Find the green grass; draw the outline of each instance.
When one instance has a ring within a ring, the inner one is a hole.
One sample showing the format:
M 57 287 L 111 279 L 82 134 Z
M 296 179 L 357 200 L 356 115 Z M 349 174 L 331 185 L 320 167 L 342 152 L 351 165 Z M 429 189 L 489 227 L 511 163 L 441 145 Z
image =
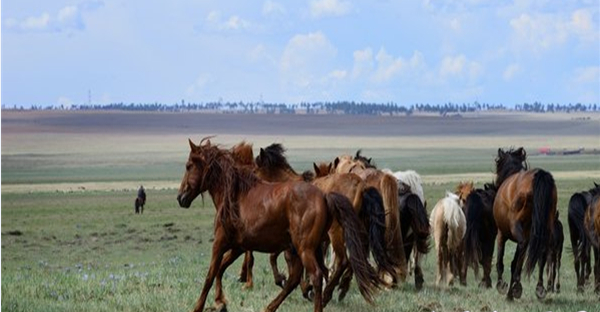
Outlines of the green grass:
M 149 189 L 145 214 L 133 214 L 134 191 L 101 191 L 2 193 L 2 311 L 175 311 L 190 310 L 198 297 L 210 260 L 214 209 L 210 196 L 196 200 L 190 209 L 182 209 L 176 204 L 176 189 L 157 190 Z M 341 303 L 333 301 L 325 311 L 564 311 L 597 310 L 599 300 L 588 284 L 585 295 L 576 295 L 570 243 L 565 241 L 561 271 L 562 293 L 550 294 L 543 302 L 535 299 L 535 277 L 523 278 L 524 293 L 520 300 L 509 302 L 494 289 L 482 290 L 470 271 L 467 287 L 456 286 L 444 289 L 434 287 L 436 257 L 432 252 L 424 259 L 425 288 L 417 293 L 411 280 L 396 289 L 380 291 L 373 308 L 361 298 L 354 283 L 347 298 Z M 80 154 L 18 157 L 2 157 L 2 183 L 48 183 L 89 181 L 180 180 L 186 156 L 176 153 L 166 153 L 155 159 L 122 154 L 110 155 L 106 153 L 87 158 Z M 481 150 L 416 149 L 390 150 L 365 150 L 364 154 L 374 159 L 380 167 L 415 169 L 424 175 L 433 174 L 475 172 L 491 172 L 495 151 Z M 257 255 L 255 266 L 255 286 L 253 290 L 242 290 L 237 280 L 241 259 L 226 272 L 224 283 L 230 311 L 262 311 L 280 290 L 273 283 L 266 255 Z M 554 171 L 598 170 L 597 160 L 588 156 L 567 157 L 530 157 L 530 165 Z M 567 232 L 566 211 L 569 198 L 573 192 L 591 188 L 593 180 L 588 179 L 557 179 L 561 217 Z M 311 168 L 313 160 L 330 160 L 343 150 L 294 150 L 287 151 L 294 167 L 303 170 Z M 429 211 L 446 190 L 454 190 L 455 183 L 432 183 L 424 185 Z M 296 291 L 280 306 L 280 311 L 312 311 L 312 304 L 302 299 L 300 292 Z M 514 251 L 514 243 L 508 242 L 505 257 L 506 279 Z M 212 291 L 206 306 L 211 306 L 214 297 Z M 492 278 L 495 284 L 496 276 L 494 268 Z M 283 258 L 279 267 L 284 268 Z

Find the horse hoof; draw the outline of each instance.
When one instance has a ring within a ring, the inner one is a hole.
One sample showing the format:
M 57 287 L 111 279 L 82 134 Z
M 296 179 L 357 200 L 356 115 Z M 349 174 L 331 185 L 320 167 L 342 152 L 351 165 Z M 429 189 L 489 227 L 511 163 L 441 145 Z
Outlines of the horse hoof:
M 281 278 L 281 279 L 276 280 L 275 284 L 282 288 L 284 288 L 286 283 L 286 279 L 285 278 Z
M 546 289 L 543 286 L 539 285 L 536 288 L 536 295 L 539 300 L 540 298 L 540 300 L 545 298 L 547 293 Z
M 577 288 L 577 293 L 579 294 L 583 294 L 584 292 L 584 286 L 580 285 L 578 285 Z
M 499 280 L 496 287 L 499 293 L 502 294 L 507 294 L 508 290 L 508 285 L 505 281 L 501 280 Z
M 488 289 L 491 288 L 491 281 L 481 281 L 478 286 L 480 288 L 484 288 Z
M 308 291 L 306 298 L 307 299 L 311 302 L 313 302 L 314 298 L 314 294 L 315 295 L 313 290 L 312 289 Z
M 415 286 L 417 290 L 421 290 L 423 288 L 424 280 L 422 277 L 418 276 L 416 277 L 415 278 Z
M 338 302 L 340 302 L 344 299 L 347 294 L 348 290 L 347 288 L 343 288 L 345 289 L 341 289 L 338 296 Z
M 516 283 L 515 283 L 512 289 L 512 294 L 513 298 L 517 299 L 521 298 L 523 288 L 520 282 Z M 546 292 L 545 291 L 545 290 L 542 291 Z M 541 288 L 543 289 L 543 287 Z

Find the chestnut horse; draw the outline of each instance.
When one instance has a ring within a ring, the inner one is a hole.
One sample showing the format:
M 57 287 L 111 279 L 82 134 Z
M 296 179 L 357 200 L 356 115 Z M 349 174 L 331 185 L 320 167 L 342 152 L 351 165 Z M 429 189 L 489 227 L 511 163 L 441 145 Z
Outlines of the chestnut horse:
M 332 171 L 338 173 L 354 173 L 361 177 L 366 183 L 369 186 L 375 187 L 380 193 L 383 199 L 386 216 L 386 248 L 390 257 L 396 265 L 395 270 L 395 274 L 391 276 L 392 282 L 392 286 L 406 279 L 407 274 L 407 262 L 404 247 L 399 213 L 398 194 L 398 184 L 393 176 L 377 169 L 374 164 L 371 163 L 371 159 L 367 159 L 359 154 L 362 152 L 359 150 L 354 158 L 349 155 L 343 155 L 336 158 L 333 163 Z
M 531 275 L 535 268 L 536 264 L 539 265 L 539 275 L 536 293 L 539 300 L 546 296 L 543 280 L 544 269 L 553 237 L 557 202 L 557 189 L 552 175 L 542 169 L 528 169 L 526 153 L 522 147 L 516 150 L 511 149 L 507 151 L 498 148 L 498 155 L 496 159 L 496 180 L 495 185 L 498 189 L 494 202 L 493 209 L 494 218 L 498 227 L 497 242 L 498 246 L 497 263 L 498 280 L 497 288 L 500 293 L 504 293 L 508 286 L 507 299 L 512 300 L 522 296 L 521 273 L 524 264 L 526 274 Z M 517 247 L 511 267 L 511 280 L 509 285 L 504 282 L 502 277 L 504 269 L 503 261 L 505 244 L 508 239 L 517 242 Z
M 569 200 L 568 213 L 568 219 L 570 238 L 574 261 L 574 265 L 577 278 L 577 292 L 583 292 L 585 283 L 588 279 L 591 273 L 591 266 L 590 262 L 591 258 L 591 246 L 584 229 L 584 221 L 585 213 L 592 200 L 595 195 L 600 194 L 600 186 L 594 182 L 594 188 L 587 191 L 574 193 Z
M 478 287 L 491 288 L 492 286 L 491 273 L 494 248 L 494 240 L 496 239 L 497 229 L 493 214 L 493 206 L 496 190 L 493 184 L 487 183 L 484 185 L 484 189 L 474 189 L 472 182 L 458 184 L 457 192 L 464 203 L 463 207 L 467 223 L 467 229 L 464 240 L 464 261 L 461 274 L 461 283 L 466 284 L 467 272 L 468 266 L 472 266 L 477 276 L 479 264 L 483 267 L 483 277 Z
M 460 198 L 455 193 L 447 192 L 445 197 L 437 202 L 430 214 L 430 222 L 433 233 L 438 259 L 437 262 L 437 270 L 436 285 L 443 281 L 448 285 L 452 285 L 455 274 L 459 273 L 462 263 L 462 241 L 466 231 L 466 220 L 460 202 Z
M 285 150 L 281 144 L 272 144 L 265 148 L 261 148 L 259 155 L 255 158 L 257 176 L 265 181 L 274 182 L 297 181 L 309 181 L 323 191 L 327 193 L 336 192 L 347 197 L 353 205 L 355 213 L 362 219 L 369 234 L 369 245 L 380 270 L 393 272 L 392 265 L 388 259 L 383 245 L 385 230 L 385 216 L 381 196 L 375 188 L 368 188 L 360 178 L 353 174 L 335 174 L 323 176 L 315 179 L 312 173 L 306 172 L 301 175 L 295 172 L 289 164 L 285 156 Z M 344 277 L 340 286 L 339 300 L 343 299 L 348 290 L 352 275 L 344 246 L 343 229 L 339 223 L 334 221 L 329 231 L 329 236 L 335 256 L 335 261 L 332 274 L 325 288 L 323 295 L 325 305 L 330 301 L 335 287 L 340 283 L 340 279 Z M 314 164 L 317 175 L 322 174 Z
M 594 253 L 594 264 L 593 268 L 594 272 L 594 289 L 596 294 L 600 294 L 600 258 L 599 260 L 600 252 L 600 194 L 596 194 L 592 199 L 585 213 L 584 222 L 584 227 L 587 238 L 591 245 L 592 249 Z
M 285 251 L 289 266 L 289 281 L 264 311 L 275 311 L 287 296 L 298 286 L 304 268 L 310 277 L 314 290 L 314 311 L 322 311 L 322 285 L 324 265 L 321 245 L 334 218 L 343 225 L 346 245 L 350 255 L 350 263 L 357 276 L 360 291 L 367 301 L 372 302 L 373 294 L 380 284 L 377 274 L 368 262 L 368 257 L 360 237 L 367 234 L 360 231 L 360 221 L 352 211 L 352 207 L 347 198 L 337 194 L 325 194 L 313 185 L 303 182 L 271 183 L 263 182 L 244 166 L 237 166 L 230 152 L 213 145 L 205 137 L 198 146 L 190 140 L 189 144 L 191 149 L 177 198 L 179 205 L 188 209 L 196 197 L 208 191 L 213 200 L 216 210 L 214 225 L 214 238 L 210 266 L 199 298 L 193 311 L 202 312 L 209 292 L 216 277 L 215 303 L 218 310 L 226 310 L 226 300 L 222 290 L 222 277 L 226 269 L 245 251 L 252 250 L 271 253 Z

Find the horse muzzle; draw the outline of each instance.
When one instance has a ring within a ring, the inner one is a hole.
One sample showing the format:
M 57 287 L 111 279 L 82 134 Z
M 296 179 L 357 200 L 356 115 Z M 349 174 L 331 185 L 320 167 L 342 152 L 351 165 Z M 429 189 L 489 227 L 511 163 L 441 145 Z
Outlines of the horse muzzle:
M 177 200 L 181 208 L 188 208 L 191 206 L 192 200 L 188 193 L 181 193 L 177 195 Z

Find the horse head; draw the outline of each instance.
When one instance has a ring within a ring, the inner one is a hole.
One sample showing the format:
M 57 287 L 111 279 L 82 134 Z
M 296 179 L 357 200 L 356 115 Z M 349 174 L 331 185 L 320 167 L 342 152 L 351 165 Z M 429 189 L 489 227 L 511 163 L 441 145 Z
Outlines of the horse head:
M 472 181 L 468 182 L 461 182 L 457 185 L 456 192 L 460 200 L 460 206 L 465 207 L 466 202 L 467 198 L 471 193 L 474 189 L 474 185 Z
M 360 162 L 367 168 L 375 168 L 376 170 L 376 167 L 374 163 L 372 163 L 372 158 L 368 158 L 362 155 L 361 154 L 362 150 L 358 149 L 356 153 L 354 159 L 354 161 Z
M 517 172 L 528 169 L 527 158 L 526 152 L 523 147 L 521 147 L 515 150 L 511 148 L 507 152 L 500 148 L 498 150 L 498 155 L 495 160 L 496 166 L 496 172 L 497 176 L 496 185 L 498 188 L 504 180 L 511 175 Z
M 179 190 L 177 198 L 180 207 L 189 208 L 192 202 L 195 198 L 206 190 L 208 186 L 205 182 L 209 167 L 210 164 L 209 153 L 212 147 L 208 137 L 203 139 L 199 145 L 195 145 L 189 138 L 190 151 L 188 159 L 185 166 L 185 171 Z
M 253 167 L 255 166 L 253 152 L 253 144 L 243 141 L 231 148 L 231 152 L 236 164 L 244 166 Z

